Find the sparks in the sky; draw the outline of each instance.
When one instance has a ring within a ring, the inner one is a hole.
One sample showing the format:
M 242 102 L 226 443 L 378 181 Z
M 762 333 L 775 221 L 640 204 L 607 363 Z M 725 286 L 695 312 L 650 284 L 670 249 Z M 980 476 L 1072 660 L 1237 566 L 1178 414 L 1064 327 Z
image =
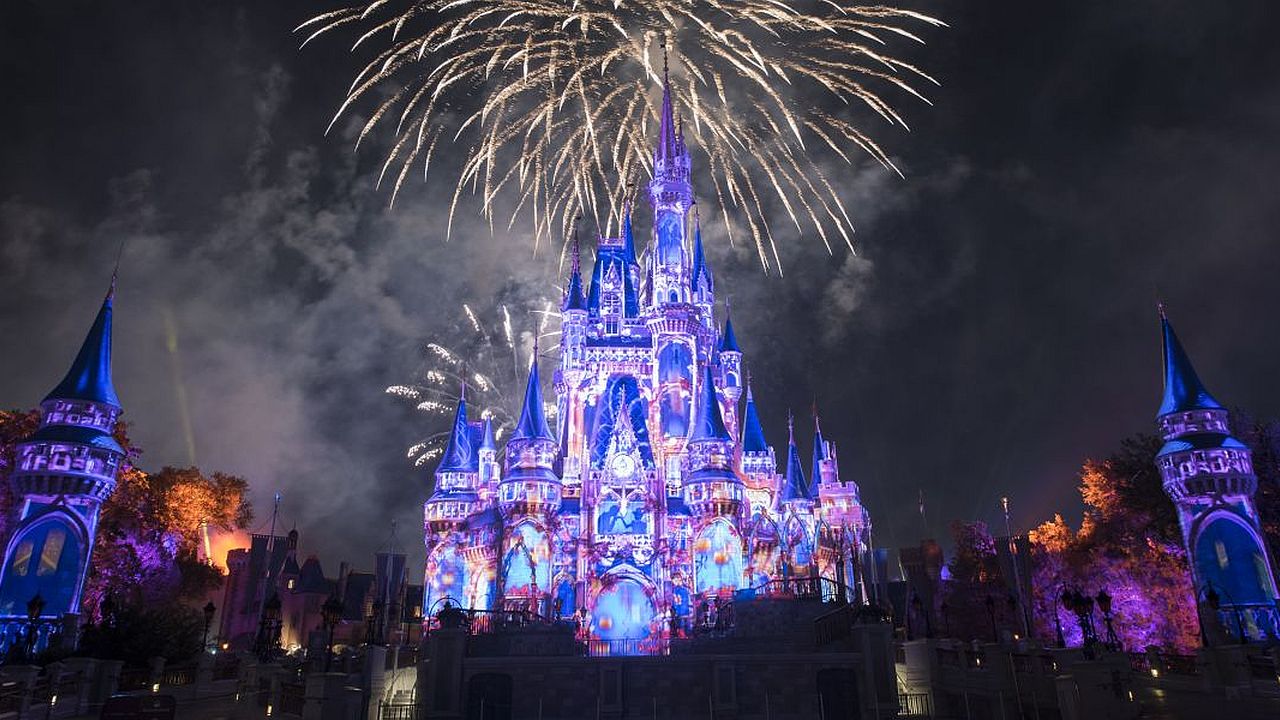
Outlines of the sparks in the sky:
M 395 134 L 379 177 L 393 182 L 392 203 L 411 170 L 429 173 L 434 156 L 449 144 L 467 148 L 450 207 L 450 228 L 463 190 L 478 192 L 491 229 L 496 218 L 511 226 L 523 211 L 532 215 L 535 239 L 562 236 L 581 207 L 607 232 L 616 220 L 631 185 L 652 170 L 647 131 L 656 120 L 650 95 L 660 87 L 668 55 L 679 59 L 670 79 L 687 135 L 705 154 L 719 207 L 732 238 L 734 213 L 740 213 L 765 268 L 778 263 L 777 248 L 763 204 L 772 198 L 801 233 L 811 227 L 830 249 L 833 239 L 852 247 L 852 224 L 834 180 L 824 174 L 818 160 L 835 157 L 851 165 L 858 150 L 896 172 L 888 153 L 860 126 L 853 109 L 860 105 L 892 125 L 907 126 L 887 95 L 910 96 L 926 101 L 914 84 L 935 81 L 920 69 L 889 54 L 891 40 L 922 42 L 914 28 L 943 25 L 940 20 L 906 9 L 822 0 L 377 0 L 315 16 L 297 28 L 305 45 L 316 37 L 344 27 L 356 32 L 353 51 L 376 45 L 372 58 L 357 73 L 333 122 L 362 101 L 370 107 L 356 146 L 380 123 L 394 124 Z M 499 217 L 498 197 L 514 198 Z
M 385 393 L 413 403 L 417 409 L 429 418 L 427 436 L 407 449 L 407 457 L 419 467 L 438 457 L 448 443 L 455 409 L 464 392 L 472 416 L 491 419 L 499 443 L 515 426 L 519 405 L 519 393 L 527 368 L 529 348 L 525 347 L 513 324 L 512 313 L 507 305 L 500 305 L 492 311 L 499 318 L 489 327 L 469 305 L 463 304 L 461 330 L 448 342 L 443 335 L 426 344 L 421 369 L 412 383 L 388 386 Z M 549 319 L 559 318 L 550 303 L 544 303 L 540 308 L 527 310 L 534 316 L 539 335 L 545 335 Z M 553 403 L 545 407 L 549 417 L 555 418 L 558 410 Z

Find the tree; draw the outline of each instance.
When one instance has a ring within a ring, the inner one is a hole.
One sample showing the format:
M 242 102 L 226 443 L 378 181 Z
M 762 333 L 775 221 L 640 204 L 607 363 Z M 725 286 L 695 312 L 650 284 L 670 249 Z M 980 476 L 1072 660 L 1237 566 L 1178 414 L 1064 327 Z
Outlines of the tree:
M 1058 603 L 1064 589 L 1077 589 L 1092 596 L 1104 588 L 1113 598 L 1114 627 L 1123 644 L 1133 650 L 1156 644 L 1180 652 L 1191 652 L 1199 643 L 1194 599 L 1175 508 L 1163 489 L 1154 463 L 1161 441 L 1146 434 L 1123 440 L 1120 450 L 1102 462 L 1086 460 L 1079 475 L 1079 488 L 1086 508 L 1080 529 L 1074 532 L 1059 514 L 1030 533 L 1033 552 L 1033 617 L 1041 637 L 1054 637 L 1060 624 L 1068 643 L 1079 643 L 1082 634 L 1077 617 Z M 1101 633 L 1101 617 L 1096 617 L 1096 625 Z
M 119 422 L 114 436 L 127 453 L 118 474 L 116 490 L 103 504 L 82 602 L 82 613 L 99 622 L 102 602 L 109 594 L 117 606 L 115 625 L 105 627 L 101 622 L 86 629 L 86 641 L 97 648 L 113 648 L 111 656 L 134 660 L 160 654 L 176 659 L 197 651 L 204 622 L 194 607 L 223 582 L 220 569 L 198 559 L 202 523 L 215 530 L 229 531 L 246 527 L 252 518 L 252 509 L 246 498 L 248 486 L 244 479 L 221 473 L 206 475 L 197 468 L 165 468 L 151 475 L 137 465 L 142 452 L 129 440 L 127 423 Z M 6 478 L 15 464 L 15 446 L 39 428 L 39 411 L 0 411 L 0 477 Z M 0 482 L 0 539 L 7 541 L 16 521 L 18 503 L 7 482 Z

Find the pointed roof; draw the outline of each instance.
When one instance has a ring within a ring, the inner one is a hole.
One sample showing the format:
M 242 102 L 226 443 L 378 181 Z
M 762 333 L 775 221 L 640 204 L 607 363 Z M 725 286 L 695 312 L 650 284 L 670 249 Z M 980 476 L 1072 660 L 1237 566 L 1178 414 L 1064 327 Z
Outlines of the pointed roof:
M 532 360 L 519 421 L 512 436 L 512 440 L 527 440 L 542 439 L 554 441 L 554 437 L 547 423 L 542 398 L 537 358 L 537 346 L 535 345 L 534 356 Z
M 725 426 L 717 397 L 711 369 L 708 365 L 704 370 L 701 385 L 700 399 L 697 405 L 689 439 L 689 442 L 712 441 L 729 442 L 733 441 Z
M 719 352 L 733 352 L 741 354 L 740 348 L 738 344 L 730 316 L 726 315 L 726 320 L 719 347 Z
M 815 413 L 814 417 L 815 425 L 815 433 L 812 464 L 812 472 L 811 477 L 814 483 L 821 482 L 821 461 L 827 459 L 826 445 L 821 431 L 819 416 Z
M 784 502 L 811 499 L 809 492 L 809 487 L 804 474 L 801 461 L 794 437 L 793 423 L 789 419 L 789 444 L 785 478 L 780 500 Z
M 580 244 L 575 231 L 571 252 L 571 269 L 562 306 L 562 310 L 587 310 L 587 301 L 583 289 L 580 264 Z
M 663 91 L 658 143 L 655 149 L 655 165 L 677 157 L 680 153 L 680 137 L 676 126 L 668 72 L 666 68 L 664 58 Z
M 746 407 L 744 415 L 743 436 L 743 452 L 767 453 L 769 449 L 763 431 L 755 404 L 750 384 L 748 382 Z
M 638 264 L 631 215 L 631 203 L 628 199 L 625 204 L 622 233 L 622 238 L 624 242 L 624 256 L 628 264 L 633 265 Z
M 106 296 L 94 321 L 74 361 L 62 381 L 45 397 L 45 401 L 57 399 L 90 401 L 120 408 L 121 405 L 113 385 L 111 367 L 112 309 L 115 281 L 113 274 L 111 289 Z
M 474 470 L 476 466 L 476 456 L 473 451 L 471 435 L 468 424 L 465 397 L 460 397 L 457 406 L 450 438 L 436 470 L 437 474 L 445 472 L 466 472 Z
M 694 253 L 691 280 L 692 290 L 697 291 L 700 280 L 704 277 L 709 291 L 714 291 L 714 282 L 710 269 L 706 263 L 700 228 L 700 220 L 698 220 L 695 205 L 695 228 Z
M 1162 307 L 1160 308 L 1163 343 L 1164 387 L 1163 397 L 1157 416 L 1197 409 L 1221 409 L 1222 407 L 1203 385 L 1172 327 Z
M 480 446 L 482 450 L 496 450 L 496 444 L 492 420 L 490 417 L 485 417 L 483 424 L 483 438 Z

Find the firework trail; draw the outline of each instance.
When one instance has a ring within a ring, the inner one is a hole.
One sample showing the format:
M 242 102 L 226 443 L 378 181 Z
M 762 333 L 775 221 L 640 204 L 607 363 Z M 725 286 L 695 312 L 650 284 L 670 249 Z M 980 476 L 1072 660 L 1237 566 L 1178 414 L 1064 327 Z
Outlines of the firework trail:
M 458 342 L 447 344 L 441 339 L 426 343 L 421 367 L 412 383 L 386 387 L 386 393 L 412 403 L 429 418 L 428 435 L 407 449 L 407 455 L 417 468 L 439 457 L 448 443 L 454 411 L 465 386 L 469 419 L 489 418 L 494 426 L 495 438 L 500 444 L 517 423 L 531 347 L 525 347 L 513 328 L 511 310 L 505 305 L 498 306 L 493 313 L 500 317 L 495 327 L 485 323 L 468 304 L 461 306 L 461 319 Z M 551 303 L 545 301 L 540 309 L 527 311 L 535 317 L 540 338 L 559 334 L 549 331 L 550 321 L 559 317 Z M 545 407 L 549 418 L 557 417 L 557 406 L 553 402 Z
M 393 183 L 391 203 L 414 167 L 426 176 L 436 153 L 449 144 L 467 148 L 450 207 L 450 227 L 463 191 L 477 192 L 492 230 L 500 192 L 515 191 L 507 228 L 525 211 L 532 215 L 535 241 L 564 234 L 579 206 L 609 233 L 634 182 L 651 171 L 647 134 L 658 118 L 656 101 L 668 55 L 679 60 L 670 79 L 686 135 L 705 155 L 720 211 L 733 238 L 732 212 L 740 213 L 764 267 L 779 263 L 774 236 L 762 205 L 771 196 L 798 230 L 813 229 L 830 250 L 833 239 L 852 247 L 852 223 L 835 186 L 822 172 L 817 161 L 836 156 L 850 165 L 859 151 L 897 172 L 885 150 L 844 111 L 860 106 L 890 125 L 907 126 L 887 97 L 912 97 L 927 102 L 914 85 L 936 82 L 921 70 L 889 54 L 890 42 L 922 42 L 915 30 L 944 24 L 926 15 L 895 7 L 850 5 L 832 0 L 377 0 L 315 16 L 297 28 L 303 44 L 339 28 L 353 32 L 353 52 L 370 48 L 371 57 L 355 76 L 333 122 L 358 104 L 370 108 L 356 146 L 378 125 L 394 125 L 395 136 L 379 176 Z

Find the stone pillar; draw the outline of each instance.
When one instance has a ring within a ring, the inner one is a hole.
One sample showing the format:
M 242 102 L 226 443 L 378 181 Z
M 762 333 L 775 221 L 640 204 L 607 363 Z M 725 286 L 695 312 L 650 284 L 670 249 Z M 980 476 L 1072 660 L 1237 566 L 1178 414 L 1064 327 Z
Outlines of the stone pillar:
M 91 692 L 90 704 L 92 709 L 100 708 L 107 700 L 117 692 L 119 684 L 119 679 L 124 663 L 119 660 L 102 660 L 99 665 L 96 681 Z
M 67 671 L 76 677 L 76 692 L 74 697 L 67 697 L 66 702 L 73 704 L 74 709 L 71 715 L 82 715 L 88 713 L 98 679 L 99 661 L 91 658 L 73 657 L 64 661 Z
M 80 626 L 79 621 L 79 613 L 63 613 L 61 620 L 61 625 L 59 637 L 60 648 L 67 652 L 74 652 L 78 646 Z
M 882 718 L 892 718 L 898 714 L 898 703 L 895 658 L 892 642 L 892 628 L 888 623 L 875 622 L 854 625 L 851 631 L 853 646 L 862 658 L 861 669 L 858 679 L 858 696 L 863 706 L 863 717 Z
M 426 700 L 425 717 L 433 720 L 461 719 L 464 709 L 464 694 L 462 685 L 463 667 L 467 637 L 466 629 L 459 628 L 440 628 L 432 632 L 427 642 L 426 661 L 420 671 L 420 677 L 426 675 L 426 683 L 419 682 L 420 697 Z
M 379 718 L 379 710 L 386 684 L 386 660 L 387 650 L 385 646 L 370 644 L 365 649 L 364 666 L 362 676 L 362 689 L 364 693 L 366 709 L 365 718 Z
M 211 694 L 216 656 L 209 652 L 203 650 L 197 658 L 193 686 L 193 693 L 196 698 L 206 697 Z
M 148 662 L 149 672 L 148 687 L 145 689 L 149 692 L 156 686 L 162 682 L 166 663 L 165 658 L 157 656 L 150 658 Z
M 347 674 L 339 672 L 311 673 L 306 678 L 303 720 L 345 720 L 347 714 L 345 686 Z

